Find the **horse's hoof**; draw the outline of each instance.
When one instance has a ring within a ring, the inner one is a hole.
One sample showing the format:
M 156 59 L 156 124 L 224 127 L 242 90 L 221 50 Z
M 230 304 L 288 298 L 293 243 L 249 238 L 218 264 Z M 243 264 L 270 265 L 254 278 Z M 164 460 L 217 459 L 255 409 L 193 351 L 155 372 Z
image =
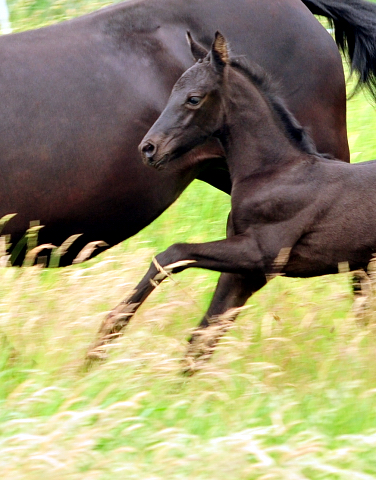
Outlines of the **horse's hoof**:
M 103 348 L 99 347 L 89 351 L 86 356 L 84 363 L 84 370 L 87 371 L 93 366 L 99 363 L 103 363 L 106 359 L 107 361 L 107 355 Z
M 200 366 L 202 366 L 202 362 L 198 362 L 194 360 L 195 359 L 188 355 L 183 359 L 181 361 L 181 374 L 184 376 L 189 377 L 193 376 L 196 372 L 200 370 Z

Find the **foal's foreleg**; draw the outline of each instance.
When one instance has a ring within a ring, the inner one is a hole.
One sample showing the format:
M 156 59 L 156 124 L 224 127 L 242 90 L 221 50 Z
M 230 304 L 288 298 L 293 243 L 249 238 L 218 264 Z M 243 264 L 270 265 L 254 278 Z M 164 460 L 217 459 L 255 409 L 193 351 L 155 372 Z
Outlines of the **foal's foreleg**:
M 114 338 L 118 337 L 121 331 L 129 322 L 131 318 L 140 306 L 159 283 L 165 279 L 170 273 L 177 273 L 191 267 L 195 267 L 236 274 L 247 275 L 253 271 L 262 268 L 262 256 L 257 247 L 249 238 L 242 236 L 235 236 L 224 240 L 199 244 L 175 244 L 157 256 L 155 261 L 151 265 L 147 273 L 138 285 L 131 296 L 116 307 L 105 319 L 100 329 L 97 340 L 88 352 L 87 359 L 92 360 L 105 357 L 106 345 Z
M 248 276 L 224 273 L 220 277 L 210 307 L 197 328 L 193 333 L 189 341 L 189 346 L 184 361 L 184 372 L 192 375 L 205 361 L 209 359 L 220 339 L 237 317 L 239 313 L 238 309 L 244 305 L 250 296 L 265 285 L 266 281 L 265 275 L 259 274 L 258 275 Z
M 97 339 L 89 349 L 87 356 L 87 360 L 89 363 L 94 360 L 100 360 L 106 358 L 106 346 L 115 338 L 119 337 L 122 329 L 126 327 L 133 316 L 141 305 L 158 285 L 172 272 L 174 265 L 161 267 L 156 259 L 150 266 L 148 271 L 144 277 L 127 299 L 123 301 L 109 313 L 103 322 L 99 330 Z

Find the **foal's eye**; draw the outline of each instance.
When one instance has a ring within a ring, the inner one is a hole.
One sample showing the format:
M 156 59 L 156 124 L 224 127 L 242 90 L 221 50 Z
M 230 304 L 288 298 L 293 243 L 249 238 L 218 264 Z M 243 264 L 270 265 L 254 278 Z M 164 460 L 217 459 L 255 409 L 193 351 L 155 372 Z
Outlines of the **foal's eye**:
M 192 96 L 187 98 L 186 104 L 190 106 L 197 106 L 201 103 L 202 99 L 202 97 L 198 96 Z

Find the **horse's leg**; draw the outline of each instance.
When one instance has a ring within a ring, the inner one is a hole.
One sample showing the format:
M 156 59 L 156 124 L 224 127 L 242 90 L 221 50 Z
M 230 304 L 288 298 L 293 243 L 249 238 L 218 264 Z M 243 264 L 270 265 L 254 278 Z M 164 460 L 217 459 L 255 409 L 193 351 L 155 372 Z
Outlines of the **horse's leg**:
M 106 358 L 106 346 L 114 339 L 121 335 L 121 330 L 126 327 L 133 316 L 141 305 L 155 288 L 166 278 L 171 271 L 171 268 L 167 267 L 164 269 L 154 260 L 148 271 L 129 297 L 114 308 L 107 316 L 99 329 L 97 339 L 89 349 L 87 356 L 88 363 L 95 360 L 102 360 Z
M 210 358 L 219 340 L 235 320 L 239 313 L 239 308 L 243 306 L 251 295 L 264 286 L 266 282 L 266 277 L 262 274 L 251 276 L 253 277 L 233 274 L 223 273 L 220 277 L 210 307 L 197 328 L 193 333 L 189 341 L 189 346 L 184 361 L 184 373 L 191 374 L 198 369 L 200 365 Z
M 371 278 L 368 273 L 364 270 L 360 270 L 355 272 L 354 273 L 352 279 L 352 287 L 354 298 L 354 303 L 352 309 L 359 324 L 367 325 L 369 319 L 367 318 L 369 312 L 370 304 L 372 293 Z
M 202 268 L 217 271 L 244 275 L 259 274 L 263 263 L 262 255 L 259 250 L 257 242 L 246 236 L 235 236 L 220 241 L 197 244 L 174 244 L 165 251 L 158 255 L 146 274 L 129 298 L 118 305 L 105 319 L 99 331 L 98 338 L 87 354 L 88 361 L 105 357 L 106 345 L 114 338 L 118 337 L 121 331 L 129 322 L 132 316 L 155 288 L 159 284 L 171 273 L 177 273 L 191 267 Z

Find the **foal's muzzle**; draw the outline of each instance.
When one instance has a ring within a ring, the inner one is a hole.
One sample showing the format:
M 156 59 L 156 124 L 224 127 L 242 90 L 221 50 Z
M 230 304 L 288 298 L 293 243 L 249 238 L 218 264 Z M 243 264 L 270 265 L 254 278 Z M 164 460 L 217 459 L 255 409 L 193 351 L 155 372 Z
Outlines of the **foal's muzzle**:
M 139 151 L 145 165 L 151 166 L 159 170 L 164 168 L 165 165 L 168 161 L 170 157 L 169 153 L 161 154 L 157 150 L 164 150 L 158 148 L 158 144 L 150 139 L 141 142 L 139 146 Z
M 144 163 L 149 165 L 153 165 L 153 160 L 158 148 L 157 147 L 155 143 L 150 140 L 141 143 L 139 147 L 139 150 L 141 154 Z

